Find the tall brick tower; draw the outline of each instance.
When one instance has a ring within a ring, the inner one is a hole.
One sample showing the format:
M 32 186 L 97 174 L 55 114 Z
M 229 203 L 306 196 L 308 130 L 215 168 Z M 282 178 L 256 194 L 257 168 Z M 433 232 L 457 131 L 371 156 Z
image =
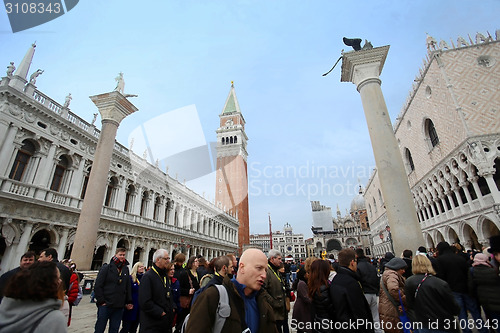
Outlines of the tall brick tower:
M 217 161 L 216 184 L 216 204 L 221 208 L 236 214 L 239 223 L 238 240 L 239 254 L 241 254 L 245 245 L 250 243 L 249 236 L 248 182 L 247 175 L 247 158 L 248 154 L 246 148 L 248 139 L 244 129 L 245 121 L 241 112 L 235 92 L 234 86 L 232 82 L 231 88 L 220 117 L 220 126 L 217 132 Z

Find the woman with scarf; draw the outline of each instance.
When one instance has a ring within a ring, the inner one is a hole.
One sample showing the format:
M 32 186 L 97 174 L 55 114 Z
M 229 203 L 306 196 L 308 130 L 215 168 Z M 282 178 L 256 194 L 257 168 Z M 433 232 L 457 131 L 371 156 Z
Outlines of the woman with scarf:
M 123 314 L 122 321 L 122 328 L 119 333 L 135 333 L 139 325 L 139 290 L 140 282 L 145 271 L 145 265 L 141 262 L 136 262 L 133 267 L 130 275 L 132 296 L 132 300 L 133 308 L 129 310 L 125 310 Z

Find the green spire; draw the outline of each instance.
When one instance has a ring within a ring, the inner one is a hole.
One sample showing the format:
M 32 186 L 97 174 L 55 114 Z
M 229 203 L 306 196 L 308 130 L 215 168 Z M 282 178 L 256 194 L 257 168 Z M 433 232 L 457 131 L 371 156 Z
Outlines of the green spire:
M 232 80 L 231 84 L 231 88 L 223 109 L 222 114 L 238 112 L 239 113 L 241 113 L 237 98 L 235 92 L 234 86 L 234 82 Z

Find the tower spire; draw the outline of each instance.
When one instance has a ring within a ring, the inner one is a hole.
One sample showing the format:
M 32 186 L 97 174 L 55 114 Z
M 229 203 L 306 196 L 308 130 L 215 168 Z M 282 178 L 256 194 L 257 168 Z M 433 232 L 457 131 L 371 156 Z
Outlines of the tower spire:
M 19 90 L 23 90 L 24 86 L 27 82 L 27 77 L 29 70 L 34 54 L 36 46 L 36 42 L 34 42 L 28 50 L 20 64 L 15 72 L 13 77 L 9 84 L 11 86 Z
M 227 98 L 221 115 L 237 112 L 237 113 L 241 113 L 241 112 L 234 88 L 234 81 L 231 81 L 231 88 L 229 94 Z

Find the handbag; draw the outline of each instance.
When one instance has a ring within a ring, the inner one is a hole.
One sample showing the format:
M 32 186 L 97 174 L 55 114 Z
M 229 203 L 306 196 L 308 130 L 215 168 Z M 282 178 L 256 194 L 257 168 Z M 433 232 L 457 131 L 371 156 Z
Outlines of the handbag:
M 181 308 L 187 309 L 190 308 L 192 297 L 193 299 L 193 294 L 191 294 L 187 296 L 180 296 L 180 304 Z M 193 288 L 192 281 L 189 275 L 189 272 L 187 272 L 187 274 L 189 281 L 190 285 L 190 289 L 192 289 Z
M 402 310 L 400 313 L 399 308 L 399 306 L 392 296 L 390 294 L 387 289 L 387 288 L 383 282 L 382 278 L 380 282 L 380 283 L 386 295 L 391 302 L 395 307 L 398 313 L 399 319 L 402 324 L 404 333 L 414 333 L 412 329 L 411 321 L 408 316 L 404 308 L 404 307 L 401 296 L 401 292 L 402 291 L 398 290 L 399 299 Z

